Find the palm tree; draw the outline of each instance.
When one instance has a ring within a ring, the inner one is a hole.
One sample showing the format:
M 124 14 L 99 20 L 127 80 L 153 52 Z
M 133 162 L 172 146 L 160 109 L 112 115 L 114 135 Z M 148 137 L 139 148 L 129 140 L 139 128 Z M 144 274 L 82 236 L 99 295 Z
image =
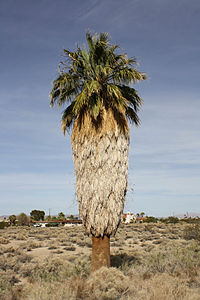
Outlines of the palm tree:
M 129 129 L 128 120 L 135 125 L 139 125 L 139 119 L 137 114 L 142 102 L 135 89 L 129 85 L 146 78 L 145 74 L 140 72 L 135 67 L 137 61 L 133 58 L 128 59 L 127 55 L 118 53 L 119 47 L 111 44 L 107 32 L 93 35 L 89 32 L 86 33 L 87 47 L 79 47 L 73 52 L 64 49 L 64 55 L 68 58 L 59 65 L 59 76 L 53 83 L 53 87 L 50 95 L 52 107 L 56 102 L 60 106 L 67 104 L 62 116 L 62 128 L 64 133 L 72 127 L 71 139 L 76 178 L 76 193 L 79 205 L 79 213 L 88 235 L 92 234 L 92 259 L 91 272 L 103 266 L 110 267 L 110 236 L 115 234 L 120 223 L 123 211 L 127 185 L 128 154 L 129 144 Z

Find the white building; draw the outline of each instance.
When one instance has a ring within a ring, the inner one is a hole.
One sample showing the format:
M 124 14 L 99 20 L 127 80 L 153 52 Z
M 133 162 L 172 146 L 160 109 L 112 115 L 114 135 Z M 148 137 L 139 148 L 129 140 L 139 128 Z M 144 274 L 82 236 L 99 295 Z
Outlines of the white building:
M 125 224 L 128 224 L 133 222 L 134 224 L 136 222 L 136 218 L 134 214 L 129 212 L 123 215 L 123 220 Z

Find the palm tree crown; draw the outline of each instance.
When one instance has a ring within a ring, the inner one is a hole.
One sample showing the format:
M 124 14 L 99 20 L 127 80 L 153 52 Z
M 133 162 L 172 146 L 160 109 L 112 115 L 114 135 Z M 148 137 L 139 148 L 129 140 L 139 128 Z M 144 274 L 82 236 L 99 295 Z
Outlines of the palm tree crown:
M 110 44 L 110 40 L 107 33 L 103 33 L 92 35 L 87 31 L 86 36 L 88 48 L 84 47 L 83 48 L 77 47 L 76 51 L 72 52 L 64 49 L 64 54 L 67 58 L 66 61 L 61 63 L 60 65 L 58 78 L 53 83 L 53 87 L 50 95 L 52 107 L 57 102 L 59 107 L 65 103 L 69 103 L 62 116 L 62 127 L 64 132 L 72 126 L 75 120 L 79 120 L 81 125 L 82 118 L 87 114 L 89 114 L 91 121 L 95 124 L 101 123 L 101 114 L 103 109 L 112 111 L 119 126 L 122 126 L 124 116 L 131 122 L 138 126 L 139 120 L 137 113 L 142 101 L 135 89 L 128 85 L 146 79 L 146 75 L 138 71 L 134 66 L 138 64 L 134 58 L 128 59 L 126 55 L 117 53 L 119 46 Z

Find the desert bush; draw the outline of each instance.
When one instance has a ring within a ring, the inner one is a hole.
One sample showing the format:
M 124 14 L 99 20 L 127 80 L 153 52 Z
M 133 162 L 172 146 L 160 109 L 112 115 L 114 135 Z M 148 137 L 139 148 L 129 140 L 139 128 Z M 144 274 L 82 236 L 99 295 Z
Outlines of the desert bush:
M 55 240 L 51 240 L 47 242 L 46 245 L 49 249 L 56 249 L 58 246 L 58 242 Z
M 183 300 L 199 300 L 199 292 L 194 290 L 192 292 L 184 283 L 179 277 L 173 277 L 166 273 L 158 274 L 148 277 L 143 280 L 137 276 L 133 278 L 134 284 L 129 283 L 129 291 L 126 297 L 120 299 L 127 300 Z
M 55 258 L 47 258 L 42 264 L 38 263 L 38 268 L 37 266 L 32 274 L 32 276 L 33 278 L 38 281 L 42 280 L 45 281 L 62 281 L 62 279 L 70 276 L 73 266 L 70 262 L 66 261 L 61 260 L 63 259 Z
M 12 288 L 15 284 L 19 282 L 19 281 L 13 273 L 9 271 L 7 272 L 1 271 L 0 269 L 0 300 L 7 300 L 14 299 L 16 298 L 12 298 Z
M 77 245 L 82 247 L 86 245 L 85 244 L 84 240 L 82 241 L 83 240 L 78 240 L 76 243 Z
M 109 268 L 102 267 L 102 268 L 95 272 L 88 280 L 86 284 L 88 294 L 88 296 L 89 294 L 91 299 L 100 300 L 119 299 L 121 295 L 126 293 L 128 289 L 128 279 L 121 271 L 114 268 Z
M 4 237 L 0 238 L 0 244 L 8 244 L 9 242 L 10 241 L 6 238 L 2 238 Z
M 46 224 L 46 227 L 58 227 L 59 225 L 59 223 L 50 223 Z
M 56 245 L 52 245 L 48 247 L 48 250 L 53 250 L 58 248 Z
M 92 246 L 92 243 L 91 238 L 87 237 L 85 240 L 85 246 L 89 248 L 93 247 Z
M 31 262 L 25 263 L 22 264 L 20 270 L 20 276 L 24 277 L 28 277 L 31 278 L 36 271 L 37 267 L 38 269 L 38 264 L 36 262 L 32 261 Z
M 3 229 L 9 226 L 8 222 L 1 221 L 0 224 L 0 229 Z
M 163 239 L 157 239 L 152 242 L 154 244 L 161 244 L 163 241 Z
M 95 273 L 91 278 L 76 277 L 76 276 L 62 282 L 53 281 L 55 282 L 36 282 L 27 285 L 19 299 L 28 300 L 74 300 L 131 300 L 195 300 L 199 300 L 199 294 L 197 289 L 193 289 L 192 291 L 177 277 L 175 278 L 167 274 L 158 274 L 148 279 L 144 280 L 139 277 L 132 278 L 125 276 L 118 270 L 107 269 L 106 274 L 100 270 Z M 108 272 L 110 273 L 108 277 Z
M 23 230 L 19 231 L 16 235 L 16 239 L 19 240 L 25 240 L 29 237 L 28 236 L 25 230 Z
M 200 241 L 200 225 L 198 224 L 193 225 L 187 226 L 183 232 L 183 236 L 186 240 L 190 240 L 194 239 L 195 240 Z
M 167 247 L 161 251 L 157 251 L 152 254 L 144 259 L 142 264 L 144 272 L 151 274 L 162 273 L 167 273 L 171 275 L 178 274 L 187 274 L 187 276 L 196 276 L 198 272 L 198 268 L 200 267 L 200 245 L 194 243 L 184 248 L 173 245 L 171 249 Z
M 58 241 L 61 242 L 65 242 L 67 239 L 68 238 L 66 234 L 64 233 L 60 233 L 57 238 Z
M 147 224 L 146 226 L 145 224 L 144 231 L 147 231 L 151 233 L 155 233 L 154 226 L 150 224 Z
M 153 244 L 149 245 L 147 244 L 145 248 L 146 253 L 147 252 L 151 252 L 154 248 L 155 246 Z
M 139 265 L 141 264 L 141 260 L 139 256 L 137 255 L 129 255 L 125 253 L 117 253 L 119 254 L 111 255 L 111 266 L 114 267 L 119 268 L 122 272 L 122 270 L 125 271 L 129 269 L 130 269 L 130 267 L 134 268 Z
M 69 246 L 62 248 L 67 251 L 75 251 L 77 249 L 73 246 Z
M 57 254 L 61 254 L 65 252 L 59 249 L 58 250 L 51 252 Z
M 18 249 L 10 248 L 9 249 L 5 249 L 4 253 L 1 255 L 0 260 L 0 270 L 5 271 L 13 270 L 12 271 L 16 274 L 20 272 L 20 270 L 21 266 L 25 263 L 29 263 L 31 261 L 32 257 L 26 254 L 22 251 Z
M 77 297 L 73 297 L 73 293 L 69 292 L 69 288 L 70 288 L 67 284 L 67 282 L 63 287 L 63 283 L 55 282 L 44 282 L 40 283 L 36 283 L 27 285 L 23 292 L 23 299 L 26 300 L 49 300 L 47 299 L 55 300 L 59 299 L 60 300 L 75 300 L 76 298 Z
M 61 241 L 60 246 L 66 246 L 67 247 L 72 245 L 73 244 L 69 241 L 64 241 L 66 242 L 62 242 Z
M 21 244 L 20 243 L 19 249 L 26 249 L 27 251 L 31 251 L 33 249 L 39 248 L 43 246 L 43 243 L 41 242 L 37 242 L 33 240 L 28 240 L 28 241 Z
M 69 240 L 70 242 L 76 244 L 79 240 L 79 238 L 77 237 L 70 237 Z
M 127 288 L 121 289 L 118 283 L 120 276 L 116 275 L 116 283 L 113 275 L 99 275 L 94 278 L 90 273 L 90 260 L 91 250 L 86 247 L 87 243 L 91 245 L 91 238 L 85 235 L 82 227 L 37 228 L 29 227 L 25 228 L 17 227 L 10 227 L 0 232 L 0 238 L 9 240 L 10 244 L 0 244 L 0 280 L 2 288 L 0 292 L 0 300 L 58 300 L 91 300 L 100 299 L 133 300 L 199 300 L 200 288 L 200 244 L 198 239 L 182 239 L 186 226 L 181 224 L 166 224 L 162 223 L 152 224 L 136 224 L 120 227 L 115 237 L 111 237 L 111 270 L 123 275 L 126 280 Z M 45 255 L 40 255 L 40 250 L 33 252 L 33 260 L 30 254 L 24 251 L 38 246 L 57 247 L 55 251 L 45 251 Z M 26 236 L 27 242 L 15 239 L 16 235 Z M 65 241 L 60 243 L 58 239 L 63 240 L 65 236 Z M 76 250 L 68 252 L 70 247 Z M 191 228 L 195 225 L 187 225 Z M 173 241 L 169 238 L 173 236 Z M 17 283 L 17 279 L 22 281 Z M 17 291 L 21 288 L 21 292 Z
M 90 265 L 87 257 L 81 256 L 83 257 L 74 258 L 73 262 L 69 262 L 68 257 L 69 256 L 62 256 L 62 258 L 58 257 L 49 257 L 44 260 L 43 263 L 38 263 L 38 266 L 35 268 L 33 274 L 32 272 L 32 277 L 37 281 L 49 281 L 47 282 L 57 281 L 62 282 L 68 278 L 78 275 L 81 276 L 84 274 L 84 276 L 88 276 L 90 269 Z

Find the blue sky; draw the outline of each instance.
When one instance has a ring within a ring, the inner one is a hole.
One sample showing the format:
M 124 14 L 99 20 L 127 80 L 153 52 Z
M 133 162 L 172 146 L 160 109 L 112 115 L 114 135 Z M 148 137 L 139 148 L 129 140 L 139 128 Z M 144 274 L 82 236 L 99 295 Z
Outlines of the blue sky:
M 50 207 L 52 215 L 62 211 L 66 213 L 78 213 L 78 207 L 75 195 L 75 179 L 69 135 L 64 137 L 61 130 L 60 122 L 62 110 L 49 108 L 49 95 L 53 80 L 57 75 L 57 67 L 62 58 L 62 48 L 74 50 L 77 44 L 82 45 L 85 41 L 85 33 L 88 29 L 94 32 L 109 32 L 113 42 L 119 44 L 122 51 L 137 58 L 140 63 L 139 69 L 147 73 L 149 77 L 147 81 L 135 85 L 145 103 L 140 113 L 141 124 L 140 128 L 131 128 L 131 135 L 129 174 L 129 188 L 124 211 L 140 212 L 144 211 L 147 215 L 162 216 L 190 212 L 200 212 L 200 123 L 199 119 L 200 105 L 200 78 L 199 74 L 200 58 L 200 41 L 199 37 L 200 19 L 200 1 L 196 0 L 83 0 L 34 0 L 0 0 L 0 180 L 0 215 L 24 212 L 29 214 L 32 209 L 43 209 L 47 214 Z

